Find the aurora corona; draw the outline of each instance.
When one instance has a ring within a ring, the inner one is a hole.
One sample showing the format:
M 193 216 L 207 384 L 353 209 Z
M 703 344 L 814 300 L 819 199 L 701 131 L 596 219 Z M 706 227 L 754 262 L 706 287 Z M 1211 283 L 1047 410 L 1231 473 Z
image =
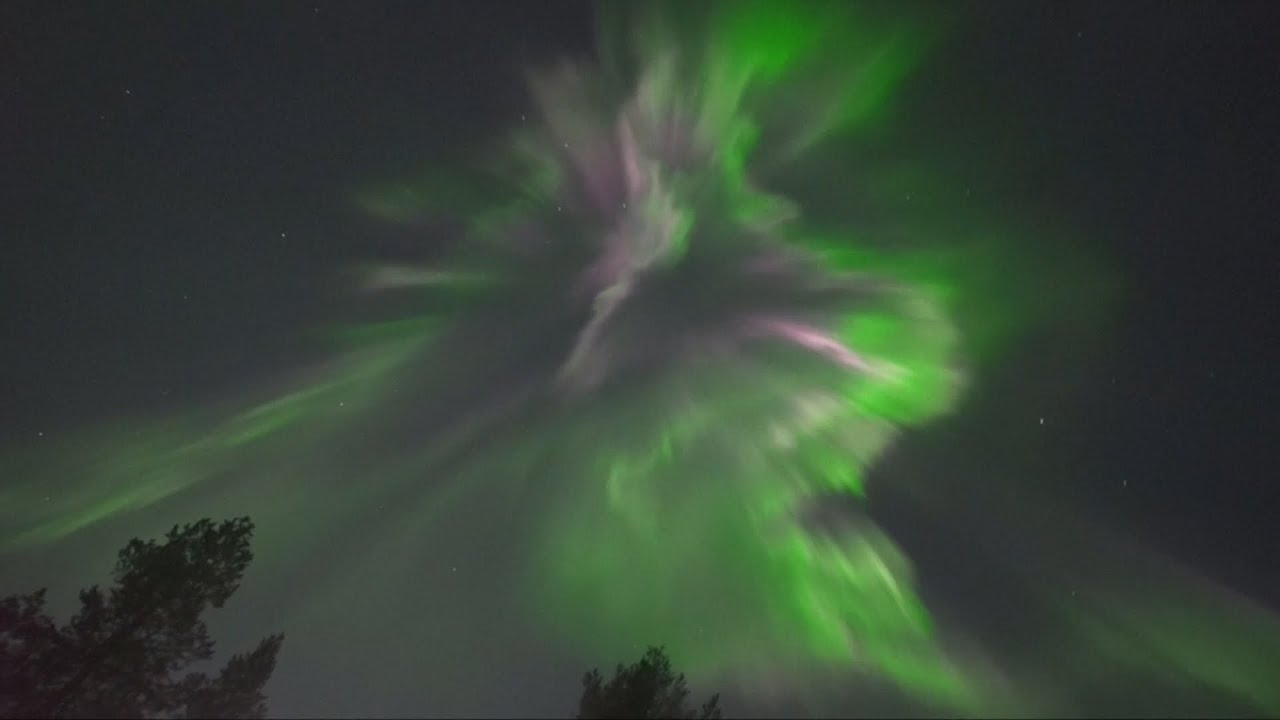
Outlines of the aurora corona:
M 515 442 L 572 447 L 572 486 L 550 477 L 543 482 L 564 495 L 541 519 L 534 548 L 535 599 L 616 654 L 657 633 L 697 671 L 725 672 L 762 663 L 785 668 L 820 661 L 887 677 L 915 691 L 956 699 L 965 692 L 963 680 L 931 643 L 929 616 L 913 592 L 910 563 L 866 516 L 821 529 L 805 521 L 813 507 L 865 495 L 865 473 L 901 427 L 926 421 L 950 407 L 965 379 L 955 330 L 936 291 L 893 272 L 894 247 L 855 259 L 833 252 L 852 243 L 819 241 L 801 202 L 770 190 L 761 156 L 777 169 L 820 149 L 824 135 L 857 123 L 862 94 L 893 81 L 914 59 L 880 39 L 867 47 L 865 57 L 806 96 L 824 103 L 764 118 L 781 104 L 777 93 L 824 48 L 840 44 L 826 35 L 842 22 L 822 11 L 810 15 L 749 4 L 711 21 L 705 44 L 675 45 L 650 24 L 631 43 L 637 74 L 612 83 L 601 68 L 568 63 L 530 75 L 541 124 L 521 131 L 514 143 L 528 175 L 517 175 L 516 203 L 472 231 L 450 269 L 488 278 L 503 304 L 537 306 L 566 318 L 561 358 L 540 369 L 536 394 L 557 399 L 540 422 L 556 431 Z M 432 298 L 463 292 L 422 268 L 376 273 Z M 471 327 L 465 302 L 455 300 L 452 320 Z M 736 607 L 730 614 L 718 609 L 729 597 Z
M 596 59 L 530 72 L 534 111 L 471 166 L 358 192 L 357 203 L 380 220 L 462 229 L 423 238 L 433 257 L 421 263 L 370 264 L 357 273 L 367 306 L 394 317 L 352 324 L 335 333 L 345 350 L 266 398 L 78 437 L 57 449 L 6 458 L 7 467 L 59 477 L 63 487 L 21 483 L 0 498 L 0 542 L 6 554 L 58 547 L 112 522 L 165 526 L 178 506 L 207 515 L 249 512 L 260 527 L 260 575 L 245 586 L 293 623 L 341 616 L 351 593 L 309 603 L 290 596 L 293 567 L 305 556 L 363 574 L 378 557 L 388 578 L 419 571 L 429 553 L 471 542 L 448 510 L 470 501 L 507 533 L 511 559 L 495 562 L 531 630 L 607 662 L 658 642 L 695 675 L 769 694 L 818 676 L 883 683 L 949 712 L 982 713 L 1007 709 L 1003 674 L 951 644 L 918 592 L 912 561 L 865 507 L 871 472 L 900 434 L 952 412 L 1007 318 L 975 317 L 974 262 L 950 262 L 960 239 L 926 231 L 890 194 L 892 171 L 856 149 L 871 143 L 897 88 L 924 59 L 929 34 L 843 4 L 748 3 L 616 6 Z M 360 542 L 338 542 L 336 528 L 348 528 Z M 1018 298 L 1001 297 L 1007 315 Z

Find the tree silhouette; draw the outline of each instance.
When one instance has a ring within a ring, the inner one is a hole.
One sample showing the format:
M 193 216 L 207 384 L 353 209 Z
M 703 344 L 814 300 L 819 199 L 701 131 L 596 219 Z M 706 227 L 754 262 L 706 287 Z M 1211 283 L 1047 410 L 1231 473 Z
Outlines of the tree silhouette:
M 45 590 L 0 599 L 0 717 L 95 717 L 108 718 L 197 717 L 260 718 L 267 712 L 262 689 L 272 673 L 284 635 L 265 637 L 252 652 L 233 656 L 215 678 L 195 671 L 180 675 L 191 663 L 211 659 L 215 646 L 201 617 L 207 607 L 220 608 L 235 591 L 252 556 L 249 546 L 254 526 L 246 516 L 216 524 L 207 519 L 170 530 L 162 542 L 133 540 L 119 553 L 112 586 L 106 594 L 96 586 L 80 591 L 81 609 L 61 628 L 44 612 Z
M 720 718 L 719 694 L 714 695 L 696 711 L 686 706 L 689 694 L 683 673 L 677 675 L 673 673 L 670 661 L 662 647 L 650 647 L 638 662 L 626 668 L 619 664 L 612 679 L 606 684 L 597 668 L 584 675 L 582 694 L 577 715 L 578 719 L 669 718 L 712 720 Z

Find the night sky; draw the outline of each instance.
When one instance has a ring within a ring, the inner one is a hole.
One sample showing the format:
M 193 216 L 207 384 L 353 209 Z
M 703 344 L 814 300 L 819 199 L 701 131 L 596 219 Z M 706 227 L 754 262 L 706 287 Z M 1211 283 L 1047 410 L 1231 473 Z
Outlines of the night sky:
M 585 2 L 6 3 L 0 5 L 0 304 L 0 446 L 28 447 L 85 426 L 188 409 L 266 384 L 324 355 L 311 330 L 347 312 L 342 275 L 353 262 L 402 255 L 423 238 L 363 216 L 349 199 L 362 185 L 455 160 L 530 112 L 522 68 L 593 48 L 593 7 Z M 1275 337 L 1280 326 L 1280 15 L 1271 3 L 1148 2 L 1014 3 L 949 8 L 945 36 L 903 87 L 896 113 L 903 132 L 997 212 L 1014 212 L 1026 237 L 1065 231 L 1114 273 L 1118 298 L 1084 348 L 1051 317 L 980 373 L 969 401 L 953 417 L 906 437 L 880 472 L 983 477 L 994 490 L 1029 483 L 1066 513 L 1085 518 L 1278 611 L 1277 546 Z M 495 679 L 480 650 L 446 673 L 461 689 L 434 707 L 415 690 L 370 700 L 359 686 L 348 687 L 336 713 L 570 712 L 583 663 L 573 656 L 517 682 Z M 883 516 L 927 579 L 930 567 L 955 565 L 948 555 L 984 502 L 955 489 L 952 524 L 886 495 Z M 1025 546 L 968 573 L 954 568 L 931 589 L 981 625 L 991 588 L 975 578 L 1036 559 Z M 307 673 L 284 670 L 270 697 L 276 712 L 320 712 L 307 696 Z M 507 673 L 538 653 L 495 637 L 485 647 L 504 648 Z M 435 663 L 373 654 L 366 662 L 405 665 L 424 676 L 440 672 Z M 1018 542 L 989 529 L 988 545 Z M 586 659 L 605 667 L 624 658 Z

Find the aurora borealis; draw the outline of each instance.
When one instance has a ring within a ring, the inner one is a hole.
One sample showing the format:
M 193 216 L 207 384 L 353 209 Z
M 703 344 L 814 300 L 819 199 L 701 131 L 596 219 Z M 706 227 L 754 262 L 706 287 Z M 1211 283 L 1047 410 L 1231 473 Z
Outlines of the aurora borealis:
M 214 634 L 226 647 L 279 627 L 288 634 L 270 704 L 279 714 L 542 715 L 570 705 L 576 673 L 663 643 L 697 684 L 724 690 L 730 714 L 806 713 L 1095 714 L 1108 708 L 1279 713 L 1280 624 L 1274 614 L 1071 506 L 1035 477 L 992 472 L 1017 439 L 955 429 L 982 412 L 1006 372 L 1047 399 L 1070 393 L 1103 355 L 1130 283 L 1070 219 L 981 191 L 1026 138 L 1004 132 L 986 170 L 964 166 L 969 139 L 934 130 L 932 147 L 911 142 L 924 119 L 906 117 L 964 13 L 911 5 L 752 3 L 599 6 L 589 55 L 522 63 L 524 103 L 489 136 L 441 159 L 336 177 L 329 190 L 365 224 L 406 239 L 394 254 L 369 244 L 334 272 L 343 306 L 319 327 L 293 328 L 314 342 L 304 363 L 180 407 L 135 411 L 8 446 L 0 456 L 0 552 L 6 585 L 86 585 L 105 570 L 102 550 L 181 521 L 248 514 L 256 521 L 255 560 L 236 602 L 253 611 L 214 619 Z M 1147 689 L 1140 700 L 1108 696 L 1124 681 Z M 521 678 L 481 691 L 476 674 Z M 1041 363 L 1021 359 L 1026 347 L 1048 348 Z M 1027 428 L 1044 427 L 1043 411 L 1030 411 Z M 955 441 L 979 447 L 957 461 Z M 952 605 L 957 591 L 979 610 Z M 560 684 L 565 701 L 545 699 Z

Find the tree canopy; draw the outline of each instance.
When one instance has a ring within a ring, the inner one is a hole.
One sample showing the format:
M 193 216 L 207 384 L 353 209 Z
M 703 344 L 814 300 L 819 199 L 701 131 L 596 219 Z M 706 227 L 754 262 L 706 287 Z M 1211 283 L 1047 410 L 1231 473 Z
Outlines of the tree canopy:
M 618 664 L 612 679 L 607 682 L 596 668 L 584 675 L 582 693 L 576 718 L 582 720 L 593 719 L 670 718 L 710 720 L 720 718 L 719 694 L 715 694 L 699 708 L 695 709 L 687 705 L 690 692 L 687 688 L 684 673 L 675 674 L 663 647 L 650 647 L 639 661 L 627 667 Z
M 162 543 L 133 539 L 119 553 L 112 586 L 105 592 L 96 585 L 79 592 L 80 610 L 61 627 L 45 611 L 45 590 L 0 599 L 0 717 L 186 717 L 261 718 L 266 711 L 263 689 L 272 673 L 284 635 L 268 635 L 249 653 L 234 655 L 215 677 L 185 670 L 194 663 L 211 659 L 215 648 L 202 616 L 207 608 L 221 608 L 236 590 L 253 555 L 249 547 L 254 524 L 246 517 L 215 523 L 208 519 L 169 530 Z

